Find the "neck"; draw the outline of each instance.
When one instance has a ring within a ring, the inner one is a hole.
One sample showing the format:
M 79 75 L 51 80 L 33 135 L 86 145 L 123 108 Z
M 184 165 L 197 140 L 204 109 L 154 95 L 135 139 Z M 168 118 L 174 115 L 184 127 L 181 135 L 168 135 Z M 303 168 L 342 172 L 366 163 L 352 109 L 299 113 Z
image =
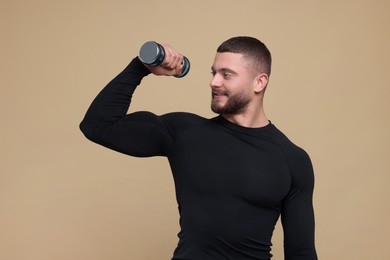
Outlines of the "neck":
M 244 127 L 253 128 L 263 127 L 269 124 L 269 121 L 262 107 L 261 108 L 256 110 L 257 111 L 250 111 L 246 110 L 238 113 L 232 114 L 223 114 L 222 116 L 229 121 L 233 123 Z

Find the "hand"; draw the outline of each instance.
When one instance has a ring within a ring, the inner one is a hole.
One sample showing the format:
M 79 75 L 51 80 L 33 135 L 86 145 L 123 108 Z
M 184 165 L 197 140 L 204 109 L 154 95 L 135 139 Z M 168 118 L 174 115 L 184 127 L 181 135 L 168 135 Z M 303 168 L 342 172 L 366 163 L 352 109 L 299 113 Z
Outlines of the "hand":
M 183 61 L 184 57 L 175 51 L 170 45 L 166 44 L 161 44 L 163 47 L 165 51 L 165 58 L 162 64 L 158 66 L 153 67 L 151 66 L 145 65 L 153 74 L 158 75 L 173 76 L 178 75 L 182 72 L 183 66 Z

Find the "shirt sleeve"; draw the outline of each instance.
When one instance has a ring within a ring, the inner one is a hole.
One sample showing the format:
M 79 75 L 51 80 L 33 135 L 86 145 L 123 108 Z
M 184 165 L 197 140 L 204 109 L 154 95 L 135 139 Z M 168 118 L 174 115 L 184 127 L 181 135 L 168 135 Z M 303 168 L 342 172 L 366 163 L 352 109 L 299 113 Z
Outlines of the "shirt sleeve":
M 149 112 L 138 112 L 127 114 L 128 109 L 130 105 L 132 96 L 136 88 L 140 83 L 142 79 L 150 73 L 138 58 L 134 58 L 131 63 L 102 90 L 93 101 L 80 125 L 80 129 L 87 138 L 92 141 L 103 146 L 128 155 L 140 157 L 159 156 L 165 156 L 168 148 L 172 142 L 170 134 L 161 117 Z
M 292 175 L 292 181 L 291 188 L 289 193 L 283 202 L 281 214 L 281 218 L 284 234 L 284 246 L 285 260 L 318 260 L 315 247 L 314 226 L 314 212 L 312 203 L 312 199 L 314 186 L 314 176 L 312 164 L 310 159 L 306 152 L 299 148 L 299 149 L 290 154 L 290 168 Z

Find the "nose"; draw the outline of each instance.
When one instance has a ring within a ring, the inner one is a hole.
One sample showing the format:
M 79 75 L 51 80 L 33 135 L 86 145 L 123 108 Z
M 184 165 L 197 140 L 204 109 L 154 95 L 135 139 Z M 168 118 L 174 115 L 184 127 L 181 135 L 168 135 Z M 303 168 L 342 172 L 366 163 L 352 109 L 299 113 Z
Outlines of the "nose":
M 218 76 L 218 74 L 214 74 L 212 77 L 212 78 L 210 82 L 210 87 L 214 88 L 219 87 L 222 85 L 221 81 L 221 77 Z

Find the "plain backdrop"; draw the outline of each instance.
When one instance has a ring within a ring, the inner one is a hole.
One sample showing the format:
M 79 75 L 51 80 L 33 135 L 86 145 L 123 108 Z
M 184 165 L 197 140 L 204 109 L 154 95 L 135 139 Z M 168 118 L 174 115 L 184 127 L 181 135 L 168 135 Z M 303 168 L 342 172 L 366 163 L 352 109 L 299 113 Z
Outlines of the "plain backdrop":
M 108 150 L 85 139 L 78 127 L 89 105 L 98 92 L 136 56 L 142 43 L 149 40 L 169 43 L 191 60 L 191 72 L 183 79 L 147 76 L 135 94 L 131 111 L 146 110 L 159 114 L 175 111 L 189 111 L 207 117 L 215 116 L 210 110 L 210 69 L 216 49 L 221 42 L 233 36 L 246 35 L 257 37 L 266 43 L 273 55 L 273 69 L 265 100 L 266 114 L 290 139 L 308 152 L 314 164 L 316 181 L 314 200 L 316 219 L 316 242 L 319 258 L 323 260 L 390 259 L 388 247 L 390 200 L 390 137 L 390 50 L 390 2 L 386 0 L 276 1 L 253 0 L 165 1 L 97 1 L 1 0 L 0 5 L 0 88 L 1 145 L 0 150 L 0 260 L 140 260 L 169 259 L 177 243 L 178 215 L 172 178 L 166 158 L 157 157 L 144 159 L 134 158 Z M 279 222 L 273 236 L 273 259 L 283 259 L 283 235 Z

